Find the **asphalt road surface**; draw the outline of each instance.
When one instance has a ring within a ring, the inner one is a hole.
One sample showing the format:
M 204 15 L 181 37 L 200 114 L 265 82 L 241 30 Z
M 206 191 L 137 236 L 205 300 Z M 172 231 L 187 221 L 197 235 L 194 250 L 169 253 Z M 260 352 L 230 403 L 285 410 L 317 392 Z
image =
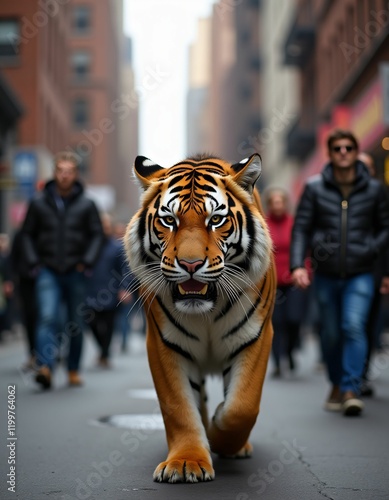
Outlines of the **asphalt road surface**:
M 36 387 L 30 375 L 21 373 L 20 366 L 25 360 L 23 343 L 20 339 L 7 337 L 0 348 L 0 498 L 6 500 L 15 498 L 26 500 L 61 499 L 70 500 L 103 499 L 124 500 L 131 499 L 180 500 L 184 499 L 225 500 L 273 499 L 282 500 L 389 500 L 389 348 L 375 357 L 373 374 L 376 396 L 366 400 L 366 408 L 362 417 L 352 418 L 323 411 L 322 405 L 329 388 L 323 373 L 316 369 L 318 355 L 315 341 L 308 336 L 298 357 L 298 368 L 293 376 L 288 374 L 281 380 L 272 379 L 270 366 L 264 389 L 261 412 L 251 438 L 255 455 L 249 459 L 231 460 L 214 457 L 215 481 L 195 484 L 160 484 L 152 481 L 154 467 L 165 458 L 167 449 L 164 432 L 145 353 L 143 337 L 133 335 L 129 353 L 121 354 L 117 340 L 113 346 L 113 369 L 100 370 L 95 366 L 96 348 L 88 335 L 86 344 L 83 376 L 86 384 L 81 388 L 67 388 L 64 368 L 59 366 L 56 372 L 53 391 L 45 392 Z M 7 402 L 15 402 L 16 414 L 14 436 L 8 440 L 7 415 Z M 221 398 L 221 385 L 213 378 L 208 385 L 211 408 L 215 408 Z M 13 479 L 16 485 L 15 492 L 9 491 Z

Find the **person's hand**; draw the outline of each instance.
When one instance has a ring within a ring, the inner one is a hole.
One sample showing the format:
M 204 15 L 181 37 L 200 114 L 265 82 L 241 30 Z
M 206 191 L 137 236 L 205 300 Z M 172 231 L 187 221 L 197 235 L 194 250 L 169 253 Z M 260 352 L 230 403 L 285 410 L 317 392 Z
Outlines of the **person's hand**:
M 11 298 L 13 294 L 14 290 L 14 286 L 12 281 L 4 281 L 3 285 L 3 289 L 5 297 L 7 298 Z
M 386 276 L 382 278 L 380 289 L 380 293 L 383 294 L 389 294 L 389 276 Z
M 307 269 L 303 268 L 295 268 L 291 274 L 294 285 L 300 288 L 304 289 L 308 287 L 311 283 Z
M 132 294 L 123 289 L 120 289 L 118 293 L 118 298 L 120 303 L 124 303 L 125 304 L 129 303 L 132 299 Z

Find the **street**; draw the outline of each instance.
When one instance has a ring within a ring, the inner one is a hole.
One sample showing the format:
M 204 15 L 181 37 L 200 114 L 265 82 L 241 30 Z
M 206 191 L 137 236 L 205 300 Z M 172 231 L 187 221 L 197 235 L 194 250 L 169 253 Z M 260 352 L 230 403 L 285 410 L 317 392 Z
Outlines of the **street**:
M 215 481 L 195 484 L 160 484 L 152 481 L 152 472 L 159 462 L 165 459 L 167 449 L 163 427 L 146 357 L 143 337 L 135 335 L 131 338 L 129 353 L 121 354 L 117 338 L 112 346 L 113 356 L 111 371 L 95 367 L 97 352 L 90 335 L 86 335 L 83 378 L 86 384 L 81 388 L 67 388 L 64 367 L 58 367 L 54 379 L 54 389 L 45 393 L 37 388 L 30 376 L 21 372 L 20 367 L 25 360 L 22 338 L 7 338 L 0 346 L 1 414 L 0 499 L 42 500 L 47 497 L 54 500 L 95 499 L 202 499 L 245 500 L 263 498 L 271 500 L 376 500 L 389 498 L 389 350 L 375 357 L 373 365 L 375 396 L 365 400 L 366 409 L 360 418 L 347 418 L 340 414 L 326 412 L 321 408 L 329 388 L 323 372 L 317 370 L 318 351 L 315 340 L 308 336 L 304 339 L 303 350 L 297 354 L 297 372 L 280 379 L 270 378 L 271 364 L 264 388 L 261 412 L 252 435 L 254 454 L 252 458 L 238 460 L 214 458 Z M 214 409 L 221 399 L 222 390 L 217 379 L 208 382 L 210 408 Z M 7 402 L 15 401 L 15 438 L 7 439 Z M 9 386 L 15 386 L 15 398 L 10 397 Z M 14 484 L 15 492 L 7 490 Z

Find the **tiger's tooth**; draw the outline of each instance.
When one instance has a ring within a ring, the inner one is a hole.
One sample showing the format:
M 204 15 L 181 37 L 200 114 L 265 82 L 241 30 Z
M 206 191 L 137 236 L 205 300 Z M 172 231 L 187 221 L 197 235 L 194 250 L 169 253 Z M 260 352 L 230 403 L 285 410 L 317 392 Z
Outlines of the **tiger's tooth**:
M 208 286 L 206 283 L 204 286 L 200 291 L 185 291 L 181 285 L 182 284 L 178 284 L 178 289 L 181 295 L 205 295 L 207 292 Z

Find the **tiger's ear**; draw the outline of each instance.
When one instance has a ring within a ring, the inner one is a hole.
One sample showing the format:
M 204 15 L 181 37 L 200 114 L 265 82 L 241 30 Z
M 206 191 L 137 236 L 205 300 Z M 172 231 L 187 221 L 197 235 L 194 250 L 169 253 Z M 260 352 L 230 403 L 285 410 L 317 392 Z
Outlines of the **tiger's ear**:
M 244 189 L 252 195 L 254 188 L 256 182 L 259 178 L 261 174 L 262 170 L 262 165 L 261 158 L 259 154 L 256 153 L 247 158 L 243 160 L 238 163 L 232 165 L 232 169 L 237 173 L 233 177 L 234 181 Z
M 149 186 L 153 179 L 152 178 L 154 174 L 164 168 L 162 167 L 151 160 L 143 156 L 137 156 L 134 162 L 134 166 L 133 166 L 135 174 L 139 180 L 144 190 L 146 190 Z

